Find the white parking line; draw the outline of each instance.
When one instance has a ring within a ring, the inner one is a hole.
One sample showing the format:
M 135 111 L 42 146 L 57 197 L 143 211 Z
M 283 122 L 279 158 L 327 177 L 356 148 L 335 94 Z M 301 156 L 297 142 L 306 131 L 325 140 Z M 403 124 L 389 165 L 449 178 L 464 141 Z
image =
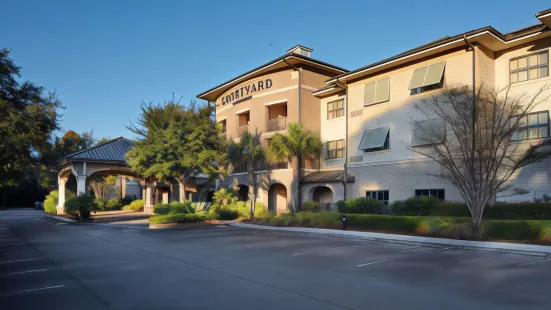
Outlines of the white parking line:
M 551 258 L 549 258 L 541 260 L 525 263 L 517 265 L 518 267 L 528 265 L 534 264 L 547 261 L 551 260 Z
M 6 296 L 23 293 L 35 291 L 42 290 L 52 289 L 56 288 L 60 288 L 64 286 L 65 285 L 58 285 L 54 286 L 39 288 L 25 290 L 19 291 L 17 291 L 9 294 L 3 295 Z
M 37 270 L 32 270 L 19 272 L 9 273 L 6 275 L 14 275 L 30 273 L 46 271 L 49 269 L 39 269 Z
M 368 263 L 357 265 L 357 267 L 361 267 L 375 264 L 385 262 L 390 260 L 382 260 L 380 261 L 370 262 Z
M 33 258 L 31 259 L 24 259 L 20 260 L 6 261 L 0 262 L 0 264 L 14 263 L 21 262 L 37 260 L 39 260 L 42 258 Z

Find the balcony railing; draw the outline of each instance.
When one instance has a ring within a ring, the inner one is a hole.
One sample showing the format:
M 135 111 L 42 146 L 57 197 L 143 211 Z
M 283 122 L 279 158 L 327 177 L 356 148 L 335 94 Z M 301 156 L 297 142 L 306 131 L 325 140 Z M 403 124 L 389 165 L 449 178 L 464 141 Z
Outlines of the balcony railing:
M 255 165 L 255 171 L 277 170 L 283 169 L 287 169 L 289 167 L 288 166 L 287 162 L 272 163 L 259 161 Z
M 241 125 L 243 126 L 238 126 L 237 129 L 237 135 L 240 136 L 241 136 L 241 134 L 248 131 L 249 126 L 247 125 Z
M 233 164 L 232 167 L 231 173 L 240 173 L 247 172 L 247 162 L 240 162 L 242 163 Z
M 279 117 L 277 118 L 271 119 L 267 121 L 266 122 L 266 132 L 271 132 L 285 130 L 287 124 L 286 117 Z

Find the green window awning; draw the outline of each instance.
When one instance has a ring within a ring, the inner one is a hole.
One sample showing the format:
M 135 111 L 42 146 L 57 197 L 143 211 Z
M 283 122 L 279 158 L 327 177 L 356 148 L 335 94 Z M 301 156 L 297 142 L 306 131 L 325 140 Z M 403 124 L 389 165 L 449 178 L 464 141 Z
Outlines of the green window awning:
M 383 148 L 385 144 L 389 131 L 390 127 L 382 127 L 365 131 L 363 135 L 358 150 L 367 150 L 372 149 Z
M 411 80 L 409 86 L 409 90 L 417 88 L 424 87 L 440 83 L 441 82 L 445 67 L 445 61 L 435 63 L 428 66 L 423 67 L 415 69 Z

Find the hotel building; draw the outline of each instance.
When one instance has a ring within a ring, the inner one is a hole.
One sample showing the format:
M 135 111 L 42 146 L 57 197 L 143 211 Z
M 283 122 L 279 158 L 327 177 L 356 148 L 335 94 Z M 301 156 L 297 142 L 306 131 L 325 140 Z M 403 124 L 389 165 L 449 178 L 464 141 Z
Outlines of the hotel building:
M 551 9 L 535 14 L 539 22 L 535 25 L 505 34 L 491 27 L 485 27 L 438 40 L 355 70 L 349 71 L 311 58 L 312 49 L 301 46 L 292 47 L 285 55 L 203 93 L 197 97 L 216 103 L 216 119 L 224 127 L 228 138 L 236 139 L 242 131 L 260 132 L 267 144 L 274 132 L 285 132 L 288 122 L 299 122 L 319 133 L 325 147 L 319 163 L 306 163 L 303 177 L 301 181 L 303 200 L 320 201 L 326 208 L 332 208 L 335 202 L 345 198 L 369 196 L 386 203 L 419 195 L 432 195 L 442 200 L 462 201 L 459 191 L 444 180 L 431 176 L 440 169 L 438 165 L 407 147 L 417 145 L 420 138 L 414 129 L 429 120 L 413 106 L 438 94 L 444 85 L 481 85 L 496 90 L 510 87 L 509 95 L 533 94 L 546 85 L 551 85 L 549 70 L 549 58 L 551 43 Z M 258 198 L 273 211 L 283 212 L 290 197 L 291 172 L 284 163 L 258 173 L 258 180 L 262 180 Z M 523 168 L 510 179 L 515 186 L 531 191 L 527 194 L 497 198 L 507 200 L 530 200 L 550 192 L 551 160 L 546 160 Z M 523 123 L 524 125 L 514 138 L 518 143 L 533 144 L 549 137 L 549 114 L 551 100 L 537 106 Z M 246 176 L 241 167 L 235 166 L 232 174 L 222 182 L 221 186 L 247 186 Z

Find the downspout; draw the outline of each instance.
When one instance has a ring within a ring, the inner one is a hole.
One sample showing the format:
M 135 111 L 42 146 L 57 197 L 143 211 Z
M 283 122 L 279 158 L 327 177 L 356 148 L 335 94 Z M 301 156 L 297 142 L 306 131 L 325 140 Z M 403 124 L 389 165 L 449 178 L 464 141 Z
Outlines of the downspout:
M 301 83 L 302 77 L 302 71 L 298 68 L 291 64 L 285 59 L 283 59 L 284 62 L 295 71 L 297 71 L 299 75 L 298 80 L 298 122 L 300 125 L 301 121 L 301 87 L 302 81 Z
M 476 83 L 475 76 L 475 49 L 473 45 L 468 40 L 465 34 L 464 36 L 464 40 L 469 46 L 468 50 L 470 49 L 472 52 L 472 99 L 473 103 L 472 112 L 472 146 L 471 155 L 472 160 L 474 160 L 476 142 L 475 144 L 476 135 L 475 133 L 476 127 L 476 88 L 475 81 Z

